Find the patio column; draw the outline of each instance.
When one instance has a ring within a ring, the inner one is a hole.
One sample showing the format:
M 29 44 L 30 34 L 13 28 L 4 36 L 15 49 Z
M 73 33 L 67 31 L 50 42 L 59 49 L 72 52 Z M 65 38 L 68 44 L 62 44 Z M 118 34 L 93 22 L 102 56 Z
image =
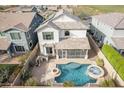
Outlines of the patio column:
M 88 49 L 86 50 L 85 59 L 89 58 L 88 57 Z
M 9 58 L 12 58 L 11 53 L 9 48 L 7 51 L 7 53 Z

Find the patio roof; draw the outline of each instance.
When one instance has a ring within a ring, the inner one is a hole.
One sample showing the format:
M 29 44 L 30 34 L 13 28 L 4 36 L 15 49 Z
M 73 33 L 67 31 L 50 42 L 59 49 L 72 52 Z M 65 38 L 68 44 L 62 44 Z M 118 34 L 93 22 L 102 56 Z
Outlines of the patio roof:
M 64 40 L 63 40 L 56 44 L 55 48 L 58 49 L 90 49 L 90 47 L 89 42 L 87 38 L 69 38 Z
M 12 42 L 9 42 L 7 38 L 0 38 L 0 50 L 6 50 L 10 47 L 11 43 Z
M 124 37 L 116 37 L 112 38 L 112 39 L 115 44 L 117 49 L 124 49 Z

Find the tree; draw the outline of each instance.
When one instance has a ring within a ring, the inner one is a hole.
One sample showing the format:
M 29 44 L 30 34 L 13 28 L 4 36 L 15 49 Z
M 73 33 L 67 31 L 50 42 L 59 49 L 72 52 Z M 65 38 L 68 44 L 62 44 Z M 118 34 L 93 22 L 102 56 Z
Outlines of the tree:
M 73 87 L 74 85 L 75 84 L 71 81 L 65 81 L 63 84 L 64 87 Z
M 110 80 L 105 80 L 100 83 L 100 86 L 103 87 L 116 87 L 115 81 L 112 79 L 108 79 Z

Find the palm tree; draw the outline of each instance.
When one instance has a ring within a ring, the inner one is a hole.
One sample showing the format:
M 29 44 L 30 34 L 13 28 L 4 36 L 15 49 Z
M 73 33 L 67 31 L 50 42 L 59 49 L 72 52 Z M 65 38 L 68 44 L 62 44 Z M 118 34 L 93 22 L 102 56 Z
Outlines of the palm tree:
M 63 84 L 64 87 L 73 87 L 74 85 L 75 84 L 71 81 L 65 81 Z

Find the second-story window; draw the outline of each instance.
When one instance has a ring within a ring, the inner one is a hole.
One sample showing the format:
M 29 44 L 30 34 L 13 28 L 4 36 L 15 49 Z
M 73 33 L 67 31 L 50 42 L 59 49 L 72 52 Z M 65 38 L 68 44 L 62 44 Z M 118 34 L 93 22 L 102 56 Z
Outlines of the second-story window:
M 20 33 L 10 33 L 11 39 L 14 40 L 20 40 L 21 38 Z
M 43 36 L 43 39 L 46 40 L 53 40 L 54 39 L 54 35 L 53 32 L 42 32 Z
M 70 35 L 69 31 L 65 31 L 65 36 L 69 36 Z

